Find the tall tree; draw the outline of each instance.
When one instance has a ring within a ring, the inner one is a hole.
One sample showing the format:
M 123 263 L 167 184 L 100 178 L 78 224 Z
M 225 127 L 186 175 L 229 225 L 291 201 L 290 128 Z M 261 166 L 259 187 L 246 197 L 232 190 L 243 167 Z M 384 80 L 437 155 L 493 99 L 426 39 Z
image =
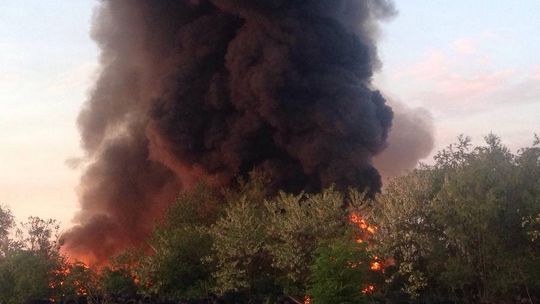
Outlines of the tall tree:
M 21 303 L 30 299 L 49 298 L 57 294 L 60 286 L 53 283 L 58 275 L 57 271 L 61 266 L 63 260 L 59 253 L 57 237 L 58 226 L 54 220 L 46 220 L 36 217 L 29 217 L 27 222 L 21 223 L 21 226 L 17 229 L 16 240 L 10 240 L 7 236 L 3 239 L 8 246 L 7 251 L 4 251 L 4 256 L 0 261 L 0 302 L 5 303 Z M 8 211 L 6 216 L 2 216 L 8 220 L 1 220 L 8 225 L 2 227 L 10 228 L 13 227 L 12 218 Z M 4 230 L 9 232 L 9 228 Z
M 394 275 L 394 281 L 401 280 L 404 288 L 410 295 L 422 298 L 424 302 L 440 302 L 442 298 L 474 303 L 481 302 L 510 301 L 515 297 L 530 297 L 540 280 L 538 269 L 538 246 L 531 241 L 528 225 L 540 210 L 538 186 L 540 179 L 540 160 L 537 148 L 532 147 L 513 154 L 492 134 L 486 137 L 486 145 L 470 149 L 469 139 L 461 137 L 459 143 L 440 152 L 437 156 L 435 165 L 424 167 L 394 181 L 378 199 L 379 203 L 374 212 L 381 228 L 378 234 L 379 250 L 396 259 L 398 270 Z
M 204 184 L 200 184 L 193 191 L 182 193 L 168 210 L 165 217 L 155 230 L 148 242 L 152 253 L 146 258 L 142 257 L 139 261 L 141 273 L 137 274 L 143 288 L 150 292 L 173 297 L 181 297 L 193 299 L 207 297 L 213 285 L 211 274 L 213 269 L 211 263 L 206 263 L 203 259 L 210 254 L 212 242 L 206 227 L 215 222 L 220 214 L 220 198 L 217 192 Z
M 14 218 L 9 208 L 6 207 L 0 204 L 0 258 L 5 257 L 8 250 L 10 246 L 10 240 L 9 235 L 15 224 Z
M 370 258 L 365 243 L 358 243 L 353 236 L 354 234 L 349 232 L 337 238 L 323 242 L 318 246 L 314 252 L 314 261 L 310 268 L 310 273 L 307 293 L 313 304 L 324 304 L 343 303 L 354 304 L 369 303 L 365 294 L 370 286 L 362 286 L 362 284 L 367 284 L 370 265 Z

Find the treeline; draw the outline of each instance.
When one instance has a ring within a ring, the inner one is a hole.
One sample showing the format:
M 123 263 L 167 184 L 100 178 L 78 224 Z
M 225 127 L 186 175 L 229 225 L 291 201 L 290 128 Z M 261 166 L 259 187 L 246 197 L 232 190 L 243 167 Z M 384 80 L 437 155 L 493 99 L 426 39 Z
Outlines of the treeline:
M 60 253 L 55 234 L 55 222 L 34 218 L 17 229 L 7 208 L 0 209 L 0 303 L 21 303 L 30 298 L 62 300 L 66 297 L 84 294 L 98 302 L 107 296 L 158 295 L 163 299 L 212 300 L 217 303 L 529 303 L 540 301 L 540 150 L 538 137 L 533 146 L 511 153 L 496 136 L 489 135 L 484 146 L 471 147 L 469 138 L 460 137 L 459 142 L 439 152 L 432 165 L 425 165 L 388 183 L 381 194 L 371 199 L 355 189 L 344 194 L 332 188 L 313 194 L 268 193 L 265 174 L 253 174 L 248 181 L 240 181 L 235 189 L 221 191 L 201 184 L 193 191 L 181 194 L 143 246 L 130 249 L 111 259 L 109 265 L 97 271 L 80 264 L 69 264 Z

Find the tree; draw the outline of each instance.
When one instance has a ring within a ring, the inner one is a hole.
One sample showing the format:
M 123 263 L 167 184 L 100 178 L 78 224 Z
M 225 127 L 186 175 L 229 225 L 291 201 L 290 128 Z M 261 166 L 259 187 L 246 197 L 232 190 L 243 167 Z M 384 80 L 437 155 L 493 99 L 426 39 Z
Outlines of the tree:
M 58 294 L 60 286 L 53 283 L 57 278 L 57 270 L 62 266 L 62 258 L 59 253 L 57 238 L 58 226 L 54 220 L 44 220 L 37 217 L 29 217 L 27 222 L 21 224 L 16 233 L 16 240 L 11 240 L 7 234 L 14 225 L 12 217 L 8 211 L 2 211 L 3 231 L 7 232 L 3 240 L 4 245 L 3 256 L 0 260 L 0 298 L 3 303 L 21 303 L 28 299 L 39 298 L 49 298 Z
M 439 153 L 434 166 L 426 166 L 392 182 L 378 199 L 374 214 L 381 229 L 377 235 L 378 248 L 382 253 L 395 258 L 397 262 L 397 270 L 390 279 L 395 282 L 402 280 L 401 285 L 409 295 L 421 298 L 423 302 L 439 302 L 446 300 L 475 303 L 479 302 L 510 301 L 516 297 L 531 298 L 531 293 L 538 292 L 537 285 L 539 280 L 538 247 L 532 242 L 527 228 L 540 209 L 538 186 L 540 178 L 540 166 L 538 148 L 523 149 L 515 156 L 492 134 L 486 137 L 486 145 L 470 150 L 467 138 L 460 138 L 460 143 Z
M 107 267 L 102 270 L 100 277 L 100 284 L 101 289 L 106 295 L 127 296 L 132 296 L 136 294 L 138 289 L 133 277 L 131 275 L 127 270 L 122 268 L 116 269 Z
M 0 264 L 0 303 L 8 303 L 19 304 L 31 299 L 48 299 L 52 292 L 49 283 L 51 274 L 56 265 L 55 261 L 43 256 L 27 251 L 17 250 L 10 253 Z
M 5 257 L 8 250 L 10 246 L 10 240 L 9 235 L 15 224 L 13 216 L 11 213 L 10 209 L 0 204 L 0 260 Z
M 296 195 L 281 193 L 266 203 L 266 210 L 264 220 L 268 236 L 265 245 L 272 257 L 272 266 L 281 272 L 280 282 L 285 288 L 287 293 L 299 296 L 305 291 L 308 276 L 310 272 L 309 267 L 312 263 L 313 252 L 320 242 L 343 235 L 348 227 L 348 212 L 343 194 L 330 187 L 318 194 L 300 194 Z
M 436 265 L 436 259 L 429 261 L 434 257 L 445 250 L 444 245 L 439 238 L 441 234 L 440 228 L 434 223 L 432 206 L 438 185 L 433 181 L 439 179 L 431 171 L 423 169 L 414 171 L 405 176 L 396 178 L 386 187 L 384 193 L 378 196 L 372 212 L 372 219 L 379 228 L 374 236 L 375 250 L 379 256 L 395 259 L 399 263 L 394 267 L 389 267 L 386 272 L 392 284 L 398 284 L 409 296 L 418 297 L 426 287 L 430 285 L 433 300 L 439 299 L 441 291 L 436 286 L 436 277 L 441 269 L 442 265 Z M 392 293 L 396 293 L 399 298 L 399 290 L 384 288 L 381 291 L 385 297 L 393 297 Z M 442 298 L 447 297 L 442 290 Z
M 98 299 L 101 292 L 101 288 L 98 273 L 81 262 L 65 264 L 63 268 L 60 269 L 62 280 L 61 288 L 63 296 L 86 296 L 91 299 L 95 300 Z
M 191 299 L 201 298 L 207 296 L 211 283 L 211 271 L 208 265 L 202 262 L 202 258 L 206 256 L 210 251 L 211 242 L 204 232 L 192 227 L 186 227 L 182 229 L 164 230 L 155 233 L 152 243 L 155 251 L 153 256 L 149 259 L 150 272 L 149 281 L 146 285 L 150 287 L 149 290 L 159 294 L 166 295 L 173 297 L 185 297 Z
M 59 225 L 57 221 L 53 219 L 43 219 L 33 216 L 29 216 L 26 222 L 21 223 L 21 227 L 17 229 L 16 238 L 17 236 L 17 246 L 21 249 L 40 254 L 50 256 L 57 255 L 59 250 L 58 233 L 59 229 Z
M 229 203 L 222 218 L 209 228 L 209 233 L 213 241 L 212 254 L 207 260 L 217 265 L 214 274 L 216 281 L 216 291 L 221 294 L 229 292 L 246 292 L 248 297 L 256 294 L 263 293 L 267 286 L 273 285 L 272 279 L 269 275 L 270 270 L 268 266 L 270 263 L 268 254 L 265 249 L 266 234 L 262 216 L 262 201 L 254 201 L 246 194 Z
M 313 260 L 313 252 L 321 243 L 343 236 L 351 226 L 349 216 L 351 211 L 362 209 L 366 201 L 364 194 L 352 190 L 347 196 L 331 187 L 317 194 L 288 194 L 281 192 L 274 196 L 268 196 L 265 190 L 265 179 L 256 176 L 227 196 L 227 205 L 222 216 L 209 230 L 213 245 L 209 260 L 216 264 L 215 276 L 217 291 L 221 294 L 234 292 L 244 294 L 246 298 L 259 302 L 272 296 L 283 296 L 295 299 L 302 298 L 305 294 Z M 357 282 L 358 291 L 361 283 Z
M 363 284 L 367 290 L 369 287 L 367 281 L 370 264 L 370 260 L 365 243 L 361 244 L 355 241 L 352 233 L 348 233 L 336 239 L 327 241 L 318 246 L 314 253 L 314 261 L 310 268 L 310 272 L 308 288 L 307 292 L 313 304 L 320 304 L 347 303 L 351 304 L 368 303 L 367 299 L 362 289 Z
M 141 257 L 139 264 L 141 271 L 138 275 L 143 288 L 150 292 L 172 297 L 182 297 L 193 299 L 206 297 L 213 286 L 213 280 L 211 274 L 213 269 L 211 263 L 205 263 L 202 259 L 210 254 L 212 241 L 206 228 L 219 217 L 221 203 L 216 191 L 201 183 L 195 190 L 181 194 L 176 201 L 167 211 L 165 219 L 155 230 L 148 243 L 152 252 L 147 258 Z

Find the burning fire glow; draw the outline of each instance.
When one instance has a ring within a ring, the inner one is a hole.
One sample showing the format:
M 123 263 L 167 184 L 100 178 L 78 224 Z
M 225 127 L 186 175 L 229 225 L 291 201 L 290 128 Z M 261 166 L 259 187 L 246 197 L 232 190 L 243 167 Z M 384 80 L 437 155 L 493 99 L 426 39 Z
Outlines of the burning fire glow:
M 370 269 L 374 271 L 377 271 L 382 270 L 382 266 L 380 262 L 376 261 L 374 262 L 372 262 L 371 265 Z
M 67 290 L 65 290 L 66 286 L 70 286 L 75 290 L 71 290 L 78 296 L 87 296 L 89 293 L 88 287 L 90 271 L 90 267 L 81 262 L 75 262 L 67 261 L 67 263 L 62 267 L 54 271 L 50 274 L 51 278 L 49 284 L 49 288 L 56 290 L 55 295 L 61 297 L 65 297 Z M 51 298 L 50 301 L 54 302 L 55 298 Z
M 363 232 L 363 234 L 367 236 L 372 235 L 376 232 L 377 228 L 376 226 L 369 225 L 366 221 L 357 214 L 353 213 L 352 213 L 350 217 L 350 221 L 355 224 L 356 224 L 359 229 Z M 362 238 L 358 238 L 356 242 L 361 243 L 364 241 Z
M 356 226 L 359 230 L 356 240 L 357 243 L 363 243 L 371 237 L 371 235 L 375 234 L 377 230 L 377 227 L 369 224 L 368 222 L 357 214 L 353 212 L 350 216 L 350 222 Z M 374 272 L 384 272 L 383 262 L 379 258 L 378 256 L 374 256 L 372 261 L 370 264 L 370 270 Z M 370 284 L 359 290 L 364 294 L 369 294 L 373 293 L 376 289 L 375 285 Z M 306 294 L 303 304 L 311 304 L 311 297 Z M 349 262 L 348 267 L 352 268 L 356 268 L 360 265 L 357 263 Z
M 363 243 L 364 241 L 369 239 L 372 235 L 376 233 L 377 227 L 369 224 L 368 222 L 357 214 L 353 212 L 350 216 L 350 222 L 356 225 L 360 232 L 356 240 L 357 243 Z M 377 256 L 374 256 L 372 261 L 370 265 L 370 270 L 375 272 L 384 271 L 382 263 Z M 365 294 L 371 294 L 376 290 L 375 286 L 370 284 L 363 288 L 361 292 Z
M 66 266 L 50 274 L 56 279 L 51 281 L 50 286 L 53 289 L 59 289 L 61 290 L 67 280 L 76 288 L 75 291 L 77 295 L 82 296 L 90 294 L 84 281 L 85 277 L 83 273 L 90 271 L 90 267 L 85 263 L 78 260 L 69 259 Z M 377 227 L 370 224 L 356 213 L 352 213 L 350 216 L 350 222 L 358 229 L 356 239 L 356 243 L 363 243 L 369 240 L 372 235 L 376 233 Z M 378 256 L 373 256 L 369 269 L 374 272 L 384 272 L 384 267 L 387 263 L 380 260 Z M 375 285 L 369 284 L 359 290 L 364 294 L 372 294 L 376 289 Z M 303 300 L 303 304 L 311 304 L 312 298 L 308 295 L 306 295 Z M 356 268 L 360 266 L 360 263 L 350 262 L 347 267 Z M 137 283 L 140 282 L 139 278 L 134 278 Z
M 368 294 L 373 293 L 375 290 L 375 286 L 371 285 L 369 285 L 360 291 L 363 292 L 361 293 Z

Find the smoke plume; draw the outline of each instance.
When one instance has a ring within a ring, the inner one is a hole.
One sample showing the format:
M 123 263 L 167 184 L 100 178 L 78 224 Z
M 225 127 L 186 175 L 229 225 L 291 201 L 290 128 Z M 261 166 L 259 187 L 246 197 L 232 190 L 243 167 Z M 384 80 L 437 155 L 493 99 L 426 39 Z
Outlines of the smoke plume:
M 381 94 L 370 86 L 373 70 L 379 66 L 375 44 L 378 21 L 394 14 L 393 5 L 386 0 L 110 0 L 101 2 L 94 21 L 93 37 L 101 49 L 101 74 L 78 119 L 87 165 L 80 187 L 81 210 L 76 219 L 77 225 L 64 236 L 65 246 L 74 255 L 85 256 L 87 260 L 102 261 L 121 248 L 140 242 L 151 231 L 153 222 L 180 190 L 188 189 L 202 177 L 218 185 L 225 185 L 255 169 L 268 171 L 276 188 L 288 191 L 314 191 L 333 184 L 342 189 L 353 186 L 375 192 L 381 189 L 381 179 L 371 159 L 384 149 L 393 115 Z
M 389 134 L 387 148 L 380 154 L 374 158 L 374 164 L 384 179 L 399 176 L 416 167 L 421 159 L 428 157 L 434 147 L 435 141 L 433 120 L 431 115 L 425 108 L 411 108 L 404 104 L 396 101 L 388 99 L 388 103 L 392 107 L 394 114 L 391 130 Z

